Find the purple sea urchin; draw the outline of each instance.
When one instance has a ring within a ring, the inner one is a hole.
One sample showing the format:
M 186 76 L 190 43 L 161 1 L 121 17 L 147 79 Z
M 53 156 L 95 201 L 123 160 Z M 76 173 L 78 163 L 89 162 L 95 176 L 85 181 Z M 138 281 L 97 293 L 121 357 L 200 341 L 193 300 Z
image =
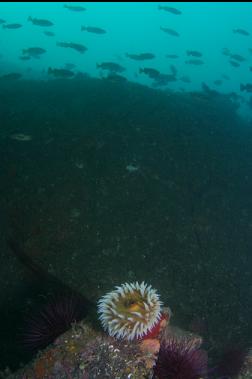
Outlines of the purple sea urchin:
M 70 328 L 72 323 L 81 320 L 84 316 L 86 312 L 85 304 L 81 296 L 73 293 L 66 293 L 62 295 L 52 297 L 48 303 L 43 307 L 40 310 L 37 314 L 27 319 L 27 326 L 24 335 L 24 344 L 28 350 L 35 352 L 46 347 L 56 339 L 61 334 Z
M 161 306 L 162 304 L 155 289 L 143 282 L 140 284 L 136 282 L 134 283 L 125 283 L 120 286 L 115 287 L 115 290 L 104 295 L 98 302 L 98 309 L 99 317 L 104 328 L 110 335 L 116 338 L 124 338 L 128 340 L 132 340 L 136 338 L 140 338 L 147 334 L 158 322 L 161 316 Z
M 156 364 L 154 368 L 154 379 L 202 379 L 206 377 L 207 371 L 207 355 L 205 351 L 198 348 L 193 341 L 183 338 L 178 339 L 174 337 L 171 337 L 166 340 L 162 342 Z

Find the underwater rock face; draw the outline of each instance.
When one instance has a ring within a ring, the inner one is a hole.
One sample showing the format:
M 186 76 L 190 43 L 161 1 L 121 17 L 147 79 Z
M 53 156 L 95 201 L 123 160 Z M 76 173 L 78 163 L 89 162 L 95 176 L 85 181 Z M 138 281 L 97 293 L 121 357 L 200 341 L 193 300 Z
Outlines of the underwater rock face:
M 22 379 L 27 378 L 40 379 L 44 378 L 57 379 L 71 378 L 80 379 L 102 379 L 107 378 L 114 379 L 118 378 L 123 379 L 131 378 L 140 379 L 151 379 L 153 375 L 152 366 L 149 367 L 150 358 L 154 362 L 155 355 L 151 352 L 141 349 L 139 342 L 119 341 L 95 331 L 88 325 L 82 321 L 67 332 L 59 337 L 51 346 L 38 354 L 35 360 L 28 365 L 17 372 L 12 374 L 7 371 L 0 373 L 0 378 L 11 379 Z
M 158 337 L 135 341 L 119 340 L 95 330 L 87 323 L 82 321 L 73 325 L 71 329 L 56 339 L 54 343 L 44 350 L 39 352 L 35 359 L 27 365 L 13 374 L 7 369 L 0 373 L 0 379 L 66 379 L 70 378 L 81 379 L 103 379 L 107 378 L 114 379 L 157 379 L 168 378 L 171 372 L 174 378 L 197 378 L 207 378 L 208 373 L 207 360 L 207 352 L 201 348 L 202 339 L 199 335 L 183 330 L 175 326 L 170 326 L 167 321 Z M 252 379 L 252 366 L 251 351 L 249 350 L 242 368 L 236 379 Z M 174 365 L 168 366 L 176 360 L 178 372 L 174 369 Z M 167 360 L 167 350 L 169 355 Z

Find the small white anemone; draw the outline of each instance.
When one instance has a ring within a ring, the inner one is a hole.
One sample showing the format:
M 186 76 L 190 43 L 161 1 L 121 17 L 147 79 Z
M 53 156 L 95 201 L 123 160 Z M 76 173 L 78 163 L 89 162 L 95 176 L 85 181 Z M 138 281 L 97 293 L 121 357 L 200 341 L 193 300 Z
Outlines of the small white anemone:
M 151 330 L 159 321 L 161 317 L 161 310 L 162 304 L 155 289 L 143 282 L 140 285 L 137 281 L 133 283 L 125 283 L 120 286 L 116 286 L 114 290 L 103 296 L 98 302 L 98 313 L 103 327 L 109 334 L 109 335 L 119 339 L 123 339 L 132 340 L 136 338 L 141 338 Z

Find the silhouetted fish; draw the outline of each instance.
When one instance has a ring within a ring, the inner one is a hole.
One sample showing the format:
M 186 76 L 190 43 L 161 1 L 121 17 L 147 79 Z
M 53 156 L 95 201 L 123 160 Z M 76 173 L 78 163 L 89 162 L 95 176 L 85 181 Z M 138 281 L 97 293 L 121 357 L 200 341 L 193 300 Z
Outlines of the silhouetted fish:
M 249 36 L 250 34 L 247 30 L 239 28 L 235 29 L 233 29 L 233 33 L 239 34 L 245 36 Z
M 240 67 L 240 63 L 236 62 L 237 61 L 232 61 L 230 60 L 229 62 L 232 66 L 238 68 L 236 67 Z
M 124 77 L 124 76 L 116 74 L 111 73 L 105 78 L 102 79 L 109 80 L 111 82 L 116 83 L 120 83 L 127 82 L 127 78 Z
M 55 68 L 53 69 L 49 67 L 48 70 L 48 74 L 58 78 L 60 77 L 63 78 L 70 78 L 74 76 L 76 74 L 72 71 L 67 69 L 59 69 Z
M 179 15 L 183 13 L 182 12 L 176 8 L 168 6 L 163 6 L 159 5 L 158 8 L 159 10 L 163 10 L 167 12 L 171 13 L 175 15 Z
M 157 70 L 153 68 L 140 68 L 139 71 L 139 73 L 143 73 L 151 78 L 153 78 L 153 79 L 158 77 L 160 74 L 161 73 Z
M 218 86 L 222 85 L 222 80 L 220 79 L 218 79 L 214 81 L 214 84 Z
M 8 29 L 18 29 L 22 27 L 22 24 L 17 23 L 14 23 L 10 24 L 3 24 L 2 27 Z
M 228 75 L 224 74 L 222 74 L 222 78 L 226 80 L 230 80 L 230 77 Z
M 12 81 L 20 79 L 22 76 L 22 74 L 18 73 L 11 73 L 7 74 L 0 76 L 0 80 L 8 81 Z
M 79 52 L 80 53 L 84 53 L 87 49 L 88 48 L 84 46 L 84 45 L 71 42 L 67 43 L 69 42 L 57 42 L 57 44 L 56 45 L 60 47 L 66 48 L 70 48 Z
M 240 84 L 240 89 L 241 91 L 245 91 L 251 93 L 252 91 L 252 84 L 248 83 L 249 84 Z
M 51 37 L 55 36 L 55 33 L 50 31 L 44 31 L 44 34 L 47 36 Z
M 186 53 L 188 56 L 198 57 L 202 57 L 202 53 L 198 51 L 192 50 L 187 50 Z
M 180 35 L 178 32 L 173 29 L 164 27 L 160 27 L 160 31 L 161 30 L 167 34 L 171 35 L 172 36 L 179 37 Z
M 69 5 L 65 4 L 64 7 L 65 8 L 71 11 L 77 12 L 81 12 L 86 10 L 86 8 L 82 6 Z
M 103 29 L 98 27 L 94 27 L 86 26 L 88 27 L 82 26 L 81 27 L 81 31 L 86 31 L 90 33 L 99 34 L 106 34 L 106 30 Z
M 42 48 L 38 47 L 29 47 L 31 48 L 23 49 L 22 51 L 23 55 L 27 55 L 34 58 L 40 58 L 41 55 L 47 52 L 46 51 L 46 50 Z
M 167 54 L 166 57 L 170 59 L 175 59 L 179 58 L 179 56 L 175 54 Z
M 230 56 L 231 54 L 230 50 L 227 48 L 222 48 L 222 54 L 226 56 Z
M 231 53 L 230 58 L 235 60 L 239 62 L 242 62 L 246 60 L 247 59 L 242 56 L 238 54 L 232 54 Z
M 151 85 L 154 87 L 158 87 L 167 86 L 169 83 L 177 81 L 176 76 L 169 74 L 165 74 L 161 73 L 155 77 L 154 78 L 154 83 Z
M 28 17 L 28 21 L 32 22 L 33 25 L 44 27 L 49 27 L 54 25 L 53 22 L 50 21 L 45 19 L 41 19 L 33 18 L 30 16 Z
M 239 62 L 243 62 L 246 61 L 246 58 L 238 54 L 235 54 L 231 53 L 231 51 L 227 48 L 223 48 L 222 50 L 222 54 L 226 56 L 229 56 L 230 58 Z
M 134 54 L 130 54 L 126 53 L 126 57 L 127 57 L 133 60 L 139 61 L 150 60 L 155 58 L 155 55 L 151 53 L 146 53 Z
M 98 69 L 107 70 L 116 73 L 120 73 L 126 70 L 125 69 L 125 68 L 119 64 L 118 63 L 110 62 L 104 62 L 100 64 L 96 64 L 96 68 Z
M 215 90 L 213 90 L 204 82 L 201 83 L 202 91 L 209 96 L 212 96 L 210 97 L 218 95 L 218 92 Z
M 0 25 L 5 23 L 6 21 L 5 20 L 0 18 Z

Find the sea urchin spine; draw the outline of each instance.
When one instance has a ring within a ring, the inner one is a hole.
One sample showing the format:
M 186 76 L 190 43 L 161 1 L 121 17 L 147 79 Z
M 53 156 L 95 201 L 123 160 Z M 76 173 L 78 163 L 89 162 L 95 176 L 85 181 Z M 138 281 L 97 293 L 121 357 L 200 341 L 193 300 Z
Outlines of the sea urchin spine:
M 191 341 L 186 338 L 181 338 L 169 337 L 167 340 L 163 341 L 160 347 L 158 358 L 156 364 L 154 368 L 154 379 L 202 379 L 206 377 L 207 373 L 207 356 L 206 352 L 195 345 L 194 341 Z

